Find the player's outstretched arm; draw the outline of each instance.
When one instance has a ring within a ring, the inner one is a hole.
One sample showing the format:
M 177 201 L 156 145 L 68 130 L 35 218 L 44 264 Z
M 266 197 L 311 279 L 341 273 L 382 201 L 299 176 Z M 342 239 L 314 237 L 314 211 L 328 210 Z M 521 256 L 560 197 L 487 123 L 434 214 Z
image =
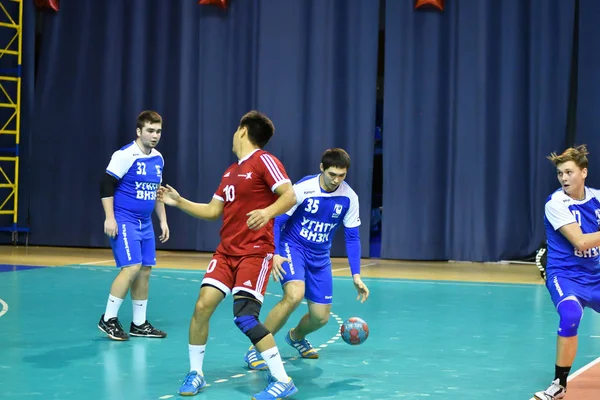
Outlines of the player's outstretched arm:
M 262 228 L 267 224 L 269 220 L 285 213 L 296 205 L 296 195 L 291 183 L 287 182 L 282 184 L 275 189 L 275 193 L 279 196 L 277 200 L 269 206 L 263 209 L 255 210 L 252 211 L 247 214 L 248 218 L 247 224 L 249 228 L 254 230 Z
M 600 246 L 600 232 L 587 233 L 587 234 L 582 233 L 581 229 L 578 223 L 575 222 L 562 226 L 559 230 L 564 237 L 579 251 L 584 251 L 596 247 Z
M 160 186 L 157 192 L 157 196 L 158 200 L 167 205 L 176 207 L 188 214 L 199 219 L 212 220 L 218 219 L 223 214 L 223 202 L 215 198 L 212 199 L 210 203 L 196 203 L 186 199 L 179 195 L 177 191 L 168 184 L 166 187 Z

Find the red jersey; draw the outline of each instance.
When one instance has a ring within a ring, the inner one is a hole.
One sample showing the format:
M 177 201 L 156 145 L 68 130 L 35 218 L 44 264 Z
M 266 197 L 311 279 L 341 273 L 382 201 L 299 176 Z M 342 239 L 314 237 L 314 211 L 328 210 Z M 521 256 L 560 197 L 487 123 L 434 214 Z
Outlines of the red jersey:
M 257 230 L 250 230 L 247 225 L 248 213 L 253 210 L 266 208 L 276 201 L 278 197 L 274 192 L 280 185 L 290 181 L 282 164 L 278 159 L 266 151 L 259 149 L 233 164 L 225 171 L 220 184 L 213 197 L 224 202 L 222 226 L 220 232 L 221 241 L 216 251 L 230 256 L 261 255 L 274 252 L 273 220 L 269 221 L 265 226 Z

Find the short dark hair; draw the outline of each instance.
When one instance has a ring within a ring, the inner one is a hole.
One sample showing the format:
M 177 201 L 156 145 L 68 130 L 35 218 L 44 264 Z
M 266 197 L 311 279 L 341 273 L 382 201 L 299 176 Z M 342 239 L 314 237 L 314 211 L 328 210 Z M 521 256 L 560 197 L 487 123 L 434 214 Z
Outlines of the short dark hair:
M 350 165 L 350 157 L 348 153 L 344 149 L 338 148 L 332 148 L 326 150 L 323 154 L 321 158 L 321 164 L 323 165 L 323 169 L 325 170 L 331 167 L 334 167 L 344 169 L 349 169 Z
M 249 140 L 255 145 L 262 149 L 269 141 L 273 135 L 275 130 L 274 124 L 272 122 L 266 115 L 258 111 L 252 110 L 243 116 L 240 121 L 240 127 L 244 127 L 247 129 Z
M 141 130 L 146 124 L 147 123 L 161 123 L 162 125 L 162 117 L 155 111 L 149 110 L 145 110 L 138 115 L 137 120 L 137 127 Z

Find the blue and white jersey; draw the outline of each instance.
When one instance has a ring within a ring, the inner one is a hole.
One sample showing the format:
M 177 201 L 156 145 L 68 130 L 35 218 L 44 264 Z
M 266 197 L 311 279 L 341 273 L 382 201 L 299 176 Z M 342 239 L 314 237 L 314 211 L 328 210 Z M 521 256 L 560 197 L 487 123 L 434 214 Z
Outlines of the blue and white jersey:
M 561 276 L 577 278 L 581 278 L 582 273 L 587 274 L 600 274 L 600 252 L 598 247 L 583 251 L 577 250 L 558 229 L 568 224 L 579 223 L 583 234 L 597 232 L 600 226 L 600 191 L 586 187 L 584 200 L 575 200 L 568 196 L 560 188 L 548 197 L 545 207 L 545 216 L 544 220 L 546 230 L 548 250 L 547 261 L 547 274 L 549 278 L 560 271 Z
M 359 209 L 359 200 L 357 195 L 345 181 L 333 192 L 325 192 L 319 185 L 320 174 L 305 177 L 293 185 L 297 199 L 297 204 L 287 212 L 290 217 L 286 222 L 281 233 L 281 240 L 297 244 L 315 253 L 322 253 L 329 252 L 334 234 L 341 224 L 348 228 L 354 228 L 360 226 Z
M 162 172 L 164 165 L 163 157 L 156 149 L 152 149 L 149 155 L 144 154 L 134 141 L 113 153 L 109 164 L 105 171 L 119 180 L 114 196 L 114 208 L 115 216 L 124 219 L 145 220 L 150 218 L 154 209 L 156 200 L 156 192 L 162 181 Z

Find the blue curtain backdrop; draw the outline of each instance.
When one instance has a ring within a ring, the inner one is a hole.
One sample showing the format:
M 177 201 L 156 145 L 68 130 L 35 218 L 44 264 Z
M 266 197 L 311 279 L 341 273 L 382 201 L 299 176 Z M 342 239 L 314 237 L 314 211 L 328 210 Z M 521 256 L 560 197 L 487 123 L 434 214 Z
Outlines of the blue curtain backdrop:
M 45 19 L 33 125 L 31 172 L 31 242 L 39 245 L 108 246 L 102 230 L 104 217 L 99 196 L 98 183 L 113 151 L 135 138 L 135 116 L 143 109 L 156 109 L 164 118 L 163 135 L 159 148 L 165 159 L 164 181 L 177 188 L 181 194 L 195 201 L 209 201 L 225 168 L 234 160 L 230 141 L 242 114 L 253 108 L 269 114 L 276 126 L 276 135 L 266 149 L 282 159 L 293 181 L 318 171 L 320 155 L 328 147 L 346 147 L 353 160 L 349 180 L 361 198 L 363 249 L 368 249 L 378 27 L 379 1 L 345 0 L 328 1 L 262 0 L 231 1 L 228 10 L 198 5 L 196 1 L 136 0 L 101 2 L 94 0 L 62 2 L 60 12 Z M 218 243 L 219 222 L 200 222 L 176 210 L 167 209 L 172 239 L 160 248 L 212 251 Z M 346 254 L 341 243 L 335 244 L 334 255 Z
M 579 16 L 578 67 L 577 108 L 577 128 L 575 138 L 576 144 L 587 144 L 590 152 L 588 177 L 586 184 L 593 187 L 600 188 L 600 115 L 599 111 L 600 97 L 600 80 L 597 75 L 600 70 L 600 28 L 600 3 L 593 0 L 579 0 Z
M 386 10 L 386 31 L 383 136 L 383 196 L 382 257 L 421 260 L 449 260 L 493 261 L 530 255 L 543 239 L 543 207 L 546 196 L 556 187 L 555 172 L 544 156 L 564 148 L 568 101 L 574 13 L 574 0 L 555 1 L 537 0 L 447 0 L 444 12 L 414 10 L 413 0 L 387 1 Z M 596 32 L 588 37 L 588 45 L 597 47 L 597 24 L 590 15 L 588 28 Z M 597 11 L 600 6 L 590 0 L 588 6 Z M 598 61 L 598 50 L 587 56 Z M 590 111 L 589 119 L 598 114 Z M 589 135 L 598 133 L 589 129 Z

